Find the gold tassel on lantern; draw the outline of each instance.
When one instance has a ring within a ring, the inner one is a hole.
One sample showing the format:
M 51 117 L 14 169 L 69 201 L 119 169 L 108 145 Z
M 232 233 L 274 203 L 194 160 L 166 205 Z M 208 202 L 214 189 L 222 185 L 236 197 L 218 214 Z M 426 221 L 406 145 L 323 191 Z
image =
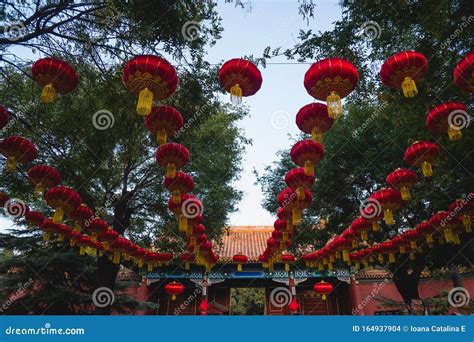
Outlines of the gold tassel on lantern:
M 393 213 L 391 209 L 385 209 L 384 212 L 384 222 L 388 225 L 390 226 L 394 224 L 394 220 Z
M 451 243 L 449 242 L 454 242 L 454 237 L 451 229 L 445 229 L 444 231 L 444 235 L 446 242 Z
M 166 175 L 164 175 L 168 178 L 172 178 L 171 179 L 175 178 L 176 174 L 176 168 L 175 164 L 171 163 L 169 163 L 166 168 Z
M 333 265 L 332 263 L 328 263 L 328 270 L 334 270 Z
M 16 170 L 17 164 L 15 158 L 16 157 L 8 157 L 6 163 L 6 168 L 7 172 L 14 172 Z
M 405 201 L 409 201 L 411 198 L 410 192 L 408 188 L 404 186 L 400 189 L 402 200 Z
M 363 241 L 367 241 L 368 240 L 368 236 L 367 231 L 363 230 L 362 232 L 361 230 L 361 238 Z
M 85 254 L 85 248 L 86 247 L 82 246 L 80 248 L 79 254 L 80 256 L 84 256 Z
M 356 240 L 352 240 L 351 245 L 352 243 L 352 248 L 357 248 L 358 246 L 358 244 Z
M 313 141 L 321 143 L 323 142 L 323 133 L 318 127 L 314 127 L 311 132 L 311 137 Z
M 157 140 L 158 145 L 162 145 L 166 143 L 167 141 L 167 133 L 165 129 L 159 129 L 157 132 Z
M 399 246 L 399 250 L 400 254 L 402 254 L 406 253 L 405 247 L 406 246 L 403 245 Z
M 178 204 L 180 203 L 181 199 L 181 195 L 179 191 L 173 191 L 172 196 L 173 203 Z
M 304 164 L 304 171 L 305 175 L 309 176 L 313 176 L 314 174 L 314 167 L 313 163 L 309 160 L 306 160 Z
M 448 129 L 447 130 L 450 141 L 456 141 L 461 139 L 462 137 L 462 133 L 460 128 L 456 126 L 450 125 L 448 125 Z
M 56 91 L 53 85 L 54 84 L 49 83 L 43 87 L 40 97 L 40 98 L 43 103 L 49 103 L 53 102 L 56 95 Z
M 389 253 L 389 263 L 395 263 L 395 255 L 393 253 Z
M 432 234 L 427 234 L 426 236 L 426 240 L 429 247 L 429 248 L 433 248 L 433 244 L 434 242 Z
M 431 163 L 427 162 L 428 161 L 423 161 L 421 164 L 422 173 L 424 177 L 431 177 L 433 173 L 432 168 L 432 167 Z
M 53 218 L 53 222 L 56 223 L 61 223 L 63 220 L 64 215 L 64 211 L 61 207 L 57 207 L 54 214 Z
M 148 89 L 149 88 L 145 88 L 140 91 L 137 104 L 137 113 L 142 116 L 146 116 L 150 114 L 152 108 L 153 100 L 153 92 Z
M 322 294 L 322 300 L 326 300 L 327 298 L 326 294 Z
M 418 92 L 415 81 L 410 77 L 406 76 L 404 80 L 401 85 L 402 87 L 403 93 L 405 97 L 413 97 L 417 95 L 419 93 Z
M 230 99 L 232 103 L 237 105 L 241 103 L 242 101 L 242 90 L 239 84 L 235 84 L 235 85 L 231 87 L 230 92 Z
M 416 241 L 410 241 L 410 247 L 412 250 L 416 250 L 417 249 L 417 245 Z
M 368 260 L 363 260 L 362 262 L 364 266 L 364 268 L 368 268 L 369 264 L 367 261 Z
M 299 225 L 301 222 L 301 218 L 302 220 L 301 214 L 302 214 L 300 209 L 296 208 L 295 207 L 292 211 L 292 223 L 295 225 Z
M 469 215 L 463 215 L 462 219 L 465 229 L 465 231 L 469 233 L 472 232 L 472 224 L 471 219 Z
M 377 221 L 373 221 L 372 224 L 372 231 L 376 232 L 380 231 L 380 223 Z
M 384 261 L 383 255 L 381 254 L 379 254 L 378 257 L 378 261 L 379 263 L 383 263 Z
M 330 95 L 328 96 L 326 100 L 327 100 L 328 116 L 331 118 L 336 119 L 342 116 L 342 103 L 340 97 L 335 91 L 331 91 Z
M 296 189 L 297 199 L 300 200 L 304 200 L 305 198 L 305 188 L 301 186 L 298 186 Z
M 42 196 L 45 190 L 45 187 L 41 182 L 39 183 L 35 186 L 35 195 L 40 196 L 38 197 Z
M 348 262 L 350 262 L 349 253 L 349 251 L 348 250 L 344 250 L 342 251 L 343 261 L 347 263 Z
M 120 262 L 120 252 L 114 252 L 113 255 L 113 263 L 115 264 L 119 264 Z
M 179 218 L 179 230 L 182 232 L 186 232 L 188 227 L 188 221 L 186 216 L 182 215 L 180 215 Z
M 415 260 L 416 258 L 415 253 L 414 252 L 410 252 L 409 258 L 411 259 L 409 260 Z
M 238 272 L 242 272 L 242 265 L 243 264 L 239 263 L 237 265 L 237 270 Z

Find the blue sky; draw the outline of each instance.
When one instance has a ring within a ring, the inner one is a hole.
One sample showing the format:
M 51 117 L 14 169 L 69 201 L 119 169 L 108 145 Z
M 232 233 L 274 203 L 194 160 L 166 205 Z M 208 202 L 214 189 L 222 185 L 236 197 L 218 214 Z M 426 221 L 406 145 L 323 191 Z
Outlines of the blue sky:
M 299 132 L 294 121 L 297 109 L 314 100 L 307 93 L 303 85 L 304 74 L 310 65 L 300 64 L 293 61 L 296 64 L 270 64 L 265 68 L 260 68 L 263 79 L 262 87 L 256 95 L 244 99 L 244 103 L 250 108 L 250 115 L 239 123 L 245 135 L 253 140 L 253 146 L 247 146 L 241 179 L 234 185 L 244 192 L 243 201 L 238 205 L 239 211 L 230 216 L 230 225 L 273 225 L 274 218 L 260 206 L 263 198 L 259 185 L 254 184 L 256 180 L 253 171 L 254 167 L 259 173 L 268 165 L 277 159 L 276 152 L 282 149 L 290 149 L 289 135 L 295 135 Z M 316 32 L 331 30 L 335 21 L 341 18 L 341 9 L 336 1 L 318 1 L 314 17 L 308 24 L 298 13 L 298 2 L 287 0 L 266 1 L 252 0 L 252 11 L 236 8 L 234 3 L 226 3 L 222 0 L 217 3 L 224 30 L 222 37 L 209 51 L 207 58 L 209 62 L 214 63 L 247 55 L 261 56 L 266 46 L 288 48 L 294 47 L 300 29 L 311 29 Z M 10 220 L 0 217 L 0 231 L 11 225 Z M 288 62 L 285 57 L 272 59 L 269 63 Z
M 272 225 L 275 218 L 260 206 L 263 198 L 259 185 L 254 185 L 256 179 L 252 172 L 254 168 L 260 172 L 277 158 L 276 154 L 278 150 L 291 148 L 288 134 L 296 135 L 299 131 L 295 123 L 295 116 L 299 108 L 313 101 L 312 97 L 308 95 L 303 85 L 304 74 L 310 66 L 305 64 L 269 64 L 265 69 L 261 68 L 263 83 L 259 92 L 253 96 L 243 100 L 250 108 L 250 116 L 244 119 L 240 125 L 245 131 L 245 135 L 253 140 L 253 146 L 248 147 L 243 166 L 242 178 L 235 185 L 244 192 L 244 199 L 239 205 L 240 211 L 231 215 L 230 225 Z M 288 48 L 294 47 L 300 29 L 311 29 L 316 32 L 331 30 L 335 21 L 341 18 L 341 9 L 336 1 L 318 1 L 315 13 L 315 18 L 310 20 L 309 25 L 298 13 L 298 1 L 257 1 L 253 0 L 251 12 L 235 8 L 233 4 L 226 4 L 221 0 L 218 7 L 224 29 L 221 40 L 209 50 L 208 60 L 212 62 L 250 55 L 261 56 L 266 46 Z M 288 62 L 283 58 L 273 59 L 269 62 Z

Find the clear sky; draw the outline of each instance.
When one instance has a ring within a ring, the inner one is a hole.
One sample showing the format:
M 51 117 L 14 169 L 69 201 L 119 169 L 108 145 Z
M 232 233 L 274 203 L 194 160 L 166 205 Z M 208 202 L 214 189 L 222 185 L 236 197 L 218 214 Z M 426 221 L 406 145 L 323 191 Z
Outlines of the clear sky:
M 254 167 L 259 173 L 268 165 L 277 159 L 276 152 L 282 149 L 289 149 L 291 146 L 288 134 L 296 135 L 299 131 L 295 123 L 295 116 L 299 108 L 313 101 L 312 97 L 308 95 L 303 85 L 304 74 L 310 66 L 305 64 L 277 65 L 271 64 L 261 69 L 263 80 L 262 87 L 258 93 L 243 100 L 250 108 L 250 115 L 240 123 L 245 132 L 245 136 L 253 140 L 253 146 L 248 146 L 243 166 L 242 178 L 235 185 L 244 192 L 244 197 L 239 206 L 240 210 L 231 216 L 230 225 L 272 225 L 275 218 L 260 206 L 263 198 L 259 185 L 254 184 L 256 180 L 253 171 Z M 267 1 L 253 0 L 251 12 L 236 8 L 231 4 L 220 2 L 218 8 L 224 30 L 222 37 L 214 47 L 209 50 L 208 60 L 212 62 L 250 55 L 261 56 L 266 46 L 288 48 L 294 47 L 300 29 L 311 29 L 315 32 L 331 30 L 335 21 L 341 18 L 341 9 L 336 1 L 317 1 L 315 18 L 310 20 L 309 26 L 298 12 L 298 2 L 289 0 Z M 284 57 L 273 59 L 269 62 L 288 62 Z
M 314 100 L 307 93 L 303 85 L 304 75 L 309 66 L 305 64 L 269 64 L 265 69 L 261 68 L 263 80 L 262 88 L 256 95 L 244 99 L 244 103 L 250 107 L 250 116 L 239 122 L 247 137 L 253 139 L 253 145 L 247 147 L 241 179 L 234 185 L 244 192 L 244 198 L 238 206 L 240 210 L 230 216 L 230 225 L 272 225 L 275 218 L 260 206 L 263 198 L 259 185 L 255 184 L 254 168 L 260 172 L 277 158 L 276 154 L 278 150 L 290 148 L 289 134 L 295 136 L 298 132 L 295 122 L 295 115 L 299 108 Z M 293 47 L 300 29 L 311 29 L 316 32 L 333 29 L 333 23 L 341 17 L 341 10 L 337 1 L 321 0 L 317 2 L 315 16 L 308 24 L 298 13 L 298 2 L 294 0 L 252 0 L 252 10 L 242 10 L 233 3 L 226 3 L 222 0 L 217 3 L 224 30 L 222 37 L 214 47 L 210 48 L 207 59 L 212 63 L 252 54 L 260 58 L 266 46 L 288 48 Z M 0 217 L 0 231 L 11 225 L 10 221 Z M 288 62 L 284 57 L 272 59 L 270 63 Z

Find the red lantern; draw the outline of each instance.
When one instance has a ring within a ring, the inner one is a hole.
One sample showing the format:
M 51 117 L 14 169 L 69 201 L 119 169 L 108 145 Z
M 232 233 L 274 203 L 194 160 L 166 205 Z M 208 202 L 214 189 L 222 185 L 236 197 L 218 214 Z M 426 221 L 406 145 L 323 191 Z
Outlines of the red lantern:
M 185 270 L 189 270 L 190 268 L 190 264 L 194 262 L 195 262 L 195 255 L 191 253 L 184 253 L 179 256 L 181 262 L 184 262 L 185 266 Z
M 353 220 L 350 227 L 356 234 L 360 234 L 360 236 L 363 241 L 367 241 L 368 240 L 368 236 L 367 232 L 371 230 L 372 226 L 372 224 L 363 217 L 357 217 L 357 218 Z
M 446 211 L 440 211 L 435 214 L 429 219 L 429 223 L 434 226 L 436 230 L 443 232 L 446 242 L 451 243 L 457 243 L 455 233 L 461 225 L 463 221 L 456 216 L 450 212 Z
M 74 190 L 68 187 L 64 186 L 56 186 L 48 190 L 44 196 L 46 201 L 51 207 L 55 208 L 55 212 L 54 214 L 53 221 L 57 223 L 61 223 L 65 214 L 68 214 L 78 207 L 81 203 L 81 198 L 78 193 Z
M 184 291 L 184 286 L 181 284 L 177 282 L 173 281 L 174 282 L 169 283 L 165 286 L 165 290 L 168 295 L 171 295 L 171 299 L 173 302 L 176 298 L 176 296 L 182 294 Z
M 293 298 L 289 305 L 288 304 L 288 308 L 292 311 L 290 312 L 295 313 L 299 310 L 300 306 L 297 302 L 295 298 Z
M 281 232 L 282 234 L 282 241 L 285 242 L 290 239 L 291 239 L 290 234 L 292 234 L 293 229 L 293 225 L 291 223 L 291 214 L 289 211 L 289 217 L 288 215 L 289 222 L 281 219 L 279 219 L 274 222 L 274 226 L 275 230 Z
M 417 177 L 416 173 L 408 169 L 397 168 L 396 170 L 392 172 L 386 177 L 386 181 L 389 186 L 396 190 L 400 191 L 402 199 L 407 202 L 411 198 L 410 191 L 413 188 L 417 181 Z
M 174 178 L 176 175 L 176 170 L 182 168 L 189 160 L 190 155 L 188 149 L 180 144 L 170 142 L 159 146 L 156 152 L 156 160 L 159 165 L 166 170 L 166 177 L 170 178 Z
M 106 250 L 119 239 L 120 236 L 118 232 L 110 228 L 107 229 L 107 230 L 102 233 L 100 233 L 97 237 L 99 241 L 103 242 L 104 246 Z
M 351 243 L 351 247 L 353 248 L 357 248 L 358 247 L 357 238 L 358 240 L 357 233 L 351 228 L 353 227 L 348 227 L 350 228 L 347 228 L 342 232 L 340 236 Z
M 97 239 L 97 236 L 107 231 L 107 230 L 109 226 L 107 222 L 103 220 L 98 218 L 94 218 L 85 224 L 84 227 L 87 233 L 90 233 L 93 239 Z
M 232 257 L 234 263 L 237 263 L 237 270 L 238 272 L 242 272 L 242 264 L 246 263 L 248 262 L 248 258 L 247 256 L 240 253 L 235 255 L 234 254 L 233 259 Z
M 395 263 L 396 261 L 395 254 L 398 250 L 398 246 L 395 244 L 390 240 L 379 243 L 377 246 L 377 252 L 379 252 L 379 261 L 383 263 L 383 256 L 384 254 L 388 254 L 389 258 L 389 263 Z
M 37 154 L 37 149 L 33 143 L 29 140 L 23 137 L 17 136 L 12 136 L 4 138 L 0 142 L 0 153 L 4 155 L 7 159 L 6 168 L 8 172 L 12 172 L 16 170 L 17 163 L 27 163 L 32 161 L 36 158 Z
M 209 308 L 209 305 L 206 299 L 203 299 L 200 304 L 199 307 L 200 312 L 201 310 L 201 315 L 207 315 L 207 312 Z
M 3 129 L 8 124 L 9 120 L 9 114 L 5 107 L 1 105 L 0 106 L 0 129 Z
M 135 263 L 140 270 L 144 265 L 144 261 L 148 252 L 147 251 L 147 250 L 141 247 L 135 245 L 134 248 L 134 249 L 131 253 L 131 255 Z
M 461 217 L 466 232 L 472 232 L 472 221 L 471 217 L 474 217 L 474 193 L 470 192 L 465 198 L 456 200 L 449 206 L 448 210 L 450 212 L 458 217 Z
M 0 207 L 4 207 L 5 203 L 11 198 L 9 196 L 1 192 L 0 193 Z
M 399 209 L 401 206 L 403 200 L 402 200 L 400 192 L 394 189 L 390 188 L 384 188 L 373 193 L 370 197 L 372 199 L 377 203 L 379 203 L 383 212 L 384 218 L 384 222 L 389 226 L 394 224 L 393 210 Z
M 45 217 L 42 213 L 35 211 L 29 211 L 29 212 L 25 214 L 25 218 L 29 225 L 32 226 L 39 226 L 44 222 L 45 218 Z
M 56 233 L 58 236 L 57 241 L 61 242 L 65 240 L 63 239 L 71 234 L 69 233 L 73 230 L 67 225 L 63 224 L 59 224 L 57 227 Z
M 221 85 L 226 91 L 230 93 L 230 98 L 233 104 L 240 104 L 244 95 L 245 97 L 254 95 L 260 88 L 262 83 L 262 77 L 260 72 L 256 66 L 251 62 L 240 58 L 232 59 L 224 63 L 220 69 L 219 74 L 219 81 Z
M 277 210 L 277 217 L 281 220 L 285 221 L 290 223 L 287 228 L 290 230 L 294 227 L 291 226 L 291 220 L 292 216 L 291 212 L 281 207 L 280 206 Z
M 142 55 L 134 58 L 125 65 L 123 70 L 122 81 L 129 91 L 138 96 L 137 113 L 142 116 L 149 115 L 152 109 L 153 101 L 160 101 L 167 98 L 175 92 L 178 84 L 178 77 L 175 68 L 167 61 L 160 57 L 148 55 Z
M 319 295 L 322 295 L 322 299 L 325 300 L 326 300 L 327 296 L 328 295 L 333 291 L 333 287 L 330 283 L 323 281 L 320 282 L 315 284 L 313 288 L 314 292 Z
M 65 94 L 72 92 L 77 87 L 78 81 L 78 77 L 76 71 L 65 61 L 55 58 L 44 58 L 35 62 L 32 67 L 32 77 L 43 88 L 41 94 L 41 101 L 45 103 L 50 103 L 54 100 L 56 93 Z
M 390 87 L 397 88 L 402 88 L 405 97 L 415 97 L 418 93 L 415 81 L 418 81 L 422 79 L 428 68 L 428 62 L 425 56 L 419 52 L 411 51 L 404 51 L 396 54 L 387 59 L 382 66 L 380 72 L 380 76 L 383 84 Z
M 314 183 L 315 177 L 312 175 L 306 175 L 304 168 L 295 168 L 287 172 L 285 176 L 285 181 L 288 186 L 289 187 L 296 192 L 298 200 L 304 200 L 305 196 L 305 190 L 311 187 Z
M 301 218 L 302 210 L 310 206 L 312 201 L 312 195 L 310 191 L 306 189 L 304 192 L 304 196 L 305 196 L 303 200 L 299 200 L 297 195 L 295 191 L 290 188 L 286 188 L 282 190 L 278 196 L 277 200 L 280 206 L 287 210 L 291 210 L 292 214 L 292 225 L 299 225 L 301 222 Z
M 42 195 L 46 189 L 56 186 L 60 183 L 61 179 L 60 173 L 53 167 L 46 165 L 38 165 L 33 167 L 28 171 L 28 175 L 31 182 L 35 187 L 35 194 Z
M 177 204 L 172 197 L 168 200 L 168 206 L 171 211 L 178 217 L 179 227 L 180 231 L 187 232 L 188 228 L 193 226 L 199 223 L 202 219 L 203 206 L 200 200 L 191 194 L 181 194 L 181 199 Z M 188 222 L 193 221 L 191 225 Z
M 432 164 L 437 160 L 439 153 L 439 147 L 435 144 L 431 142 L 427 141 L 420 141 L 412 144 L 405 152 L 404 156 L 404 160 L 409 164 L 416 167 L 421 167 L 422 172 L 423 176 L 428 177 L 432 176 Z
M 150 115 L 146 116 L 145 121 L 146 128 L 153 134 L 156 136 L 156 140 L 159 145 L 165 144 L 168 138 L 181 128 L 183 124 L 183 119 L 179 111 L 172 107 L 163 105 L 164 106 L 153 107 L 151 111 Z
M 304 168 L 306 174 L 310 176 L 314 176 L 314 168 L 324 156 L 324 150 L 323 145 L 317 142 L 310 140 L 304 140 L 296 143 L 291 149 L 290 154 L 292 161 L 299 166 Z
M 42 223 L 41 222 L 40 229 L 45 233 L 44 238 L 45 241 L 49 241 L 51 237 L 51 234 L 53 234 L 57 232 L 60 225 L 59 223 L 55 223 L 53 220 L 49 219 L 45 219 Z
M 449 139 L 452 141 L 460 140 L 462 136 L 461 129 L 466 127 L 469 124 L 470 118 L 465 105 L 459 102 L 446 102 L 437 106 L 429 112 L 426 120 L 426 124 L 429 130 L 437 134 L 448 134 Z
M 404 242 L 409 245 L 411 251 L 410 252 L 410 257 L 411 261 L 416 259 L 415 254 L 418 250 L 418 246 L 417 245 L 418 241 L 422 239 L 422 237 L 418 231 L 414 229 L 413 229 L 405 231 L 401 235 L 401 237 L 402 241 L 406 241 Z
M 462 90 L 467 92 L 474 93 L 474 51 L 471 51 L 459 62 L 454 71 L 454 83 Z
M 181 199 L 181 195 L 188 193 L 192 191 L 194 187 L 194 183 L 193 178 L 189 175 L 183 172 L 177 172 L 174 178 L 165 177 L 164 184 L 167 189 L 172 193 L 172 198 L 175 203 L 179 203 Z
M 93 240 L 92 238 L 86 235 L 82 235 L 79 239 L 76 240 L 76 244 L 80 247 L 79 255 L 81 255 L 82 256 L 86 254 L 88 248 L 89 249 L 93 249 L 94 251 L 94 255 L 97 256 L 97 251 L 103 252 L 102 251 L 103 247 L 101 243 Z
M 93 218 L 94 214 L 93 210 L 88 207 L 84 204 L 82 204 L 69 213 L 69 218 L 74 221 L 74 225 L 73 229 L 78 232 L 81 232 L 81 227 L 85 225 L 83 224 L 88 224 L 91 219 Z
M 327 102 L 329 118 L 339 118 L 342 114 L 342 106 L 341 99 L 347 96 L 354 90 L 359 78 L 358 72 L 355 66 L 346 59 L 338 58 L 327 58 L 314 63 L 305 74 L 304 85 L 308 93 L 315 98 Z
M 305 133 L 311 134 L 313 140 L 322 143 L 323 139 L 323 134 L 329 130 L 333 126 L 334 119 L 328 115 L 328 109 L 326 105 L 321 103 L 311 103 L 301 108 L 298 112 L 296 116 L 296 123 L 299 129 Z
M 436 227 L 435 227 L 427 220 L 425 220 L 418 224 L 415 228 L 419 235 L 421 236 L 425 236 L 426 241 L 429 247 L 432 248 L 434 242 L 433 235 L 437 232 Z
M 285 266 L 285 271 L 288 272 L 290 271 L 290 264 L 293 264 L 296 260 L 296 259 L 293 255 L 289 254 L 282 254 L 281 259 Z

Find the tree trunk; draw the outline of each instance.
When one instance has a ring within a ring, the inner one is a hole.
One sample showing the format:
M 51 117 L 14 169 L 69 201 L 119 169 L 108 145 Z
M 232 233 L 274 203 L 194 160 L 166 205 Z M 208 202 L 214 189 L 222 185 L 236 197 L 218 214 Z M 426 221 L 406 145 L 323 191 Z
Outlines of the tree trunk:
M 109 260 L 108 255 L 103 256 L 98 258 L 98 287 L 106 287 L 114 291 L 118 272 L 121 266 L 115 264 Z M 113 228 L 122 235 L 127 228 L 129 227 L 132 211 L 128 206 L 128 194 L 126 194 L 115 204 L 113 222 Z M 102 308 L 96 307 L 96 314 L 103 315 L 110 315 L 112 311 L 112 306 L 110 305 Z
M 451 276 L 453 287 L 463 287 L 463 283 L 462 278 L 459 272 L 457 265 L 452 264 L 451 263 L 449 267 L 451 274 Z
M 390 267 L 390 269 L 393 275 L 393 281 L 396 287 L 403 299 L 406 304 L 410 305 L 412 299 L 419 299 L 419 293 L 418 289 L 419 281 L 420 274 L 424 267 L 424 259 L 423 255 L 417 254 L 414 263 L 410 260 L 408 255 L 404 256 L 399 262 Z

